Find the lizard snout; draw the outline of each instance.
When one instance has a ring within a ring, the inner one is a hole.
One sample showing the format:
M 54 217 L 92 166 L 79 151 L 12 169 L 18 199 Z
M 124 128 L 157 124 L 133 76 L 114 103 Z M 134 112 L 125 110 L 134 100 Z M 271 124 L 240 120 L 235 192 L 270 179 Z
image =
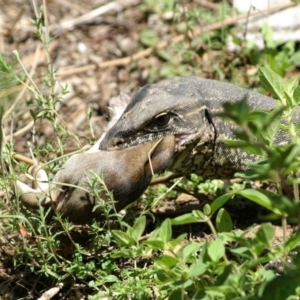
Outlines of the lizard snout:
M 113 138 L 108 138 L 106 135 L 105 137 L 102 141 L 99 147 L 100 150 L 108 151 L 113 150 L 117 150 L 127 148 L 126 145 L 125 140 L 122 138 L 115 137 Z
M 124 139 L 120 138 L 114 138 L 112 141 L 112 148 L 115 149 L 123 149 L 125 145 L 125 143 Z

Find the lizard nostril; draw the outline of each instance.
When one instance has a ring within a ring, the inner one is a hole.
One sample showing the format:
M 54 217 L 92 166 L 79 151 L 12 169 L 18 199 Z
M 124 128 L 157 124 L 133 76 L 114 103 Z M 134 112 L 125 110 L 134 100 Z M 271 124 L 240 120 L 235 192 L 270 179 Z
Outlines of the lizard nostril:
M 114 146 L 121 149 L 124 148 L 124 140 L 122 139 L 115 139 L 115 141 L 113 143 Z

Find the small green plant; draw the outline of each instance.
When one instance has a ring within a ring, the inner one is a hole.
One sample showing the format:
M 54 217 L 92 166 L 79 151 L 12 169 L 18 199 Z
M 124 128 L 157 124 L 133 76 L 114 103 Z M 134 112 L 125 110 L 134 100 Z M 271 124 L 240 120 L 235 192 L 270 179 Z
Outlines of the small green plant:
M 275 41 L 273 37 L 273 29 L 266 24 L 262 26 L 261 32 L 264 42 L 264 47 L 266 48 L 262 52 L 257 46 L 253 45 L 248 45 L 245 49 L 246 54 L 248 58 L 252 64 L 264 65 L 268 65 L 277 73 L 282 76 L 286 75 L 285 74 L 296 66 L 299 67 L 299 56 L 300 54 L 296 44 L 292 41 L 286 43 L 282 43 L 282 41 Z

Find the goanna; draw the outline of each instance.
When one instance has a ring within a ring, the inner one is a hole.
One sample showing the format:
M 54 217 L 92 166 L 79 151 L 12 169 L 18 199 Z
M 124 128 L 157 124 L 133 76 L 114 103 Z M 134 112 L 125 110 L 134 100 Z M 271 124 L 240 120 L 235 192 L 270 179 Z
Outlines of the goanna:
M 228 102 L 233 103 L 245 99 L 251 109 L 262 109 L 271 110 L 277 105 L 274 99 L 244 88 L 239 87 L 228 83 L 196 77 L 176 77 L 176 78 L 164 80 L 155 84 L 146 85 L 137 91 L 130 101 L 124 112 L 114 126 L 109 130 L 99 146 L 101 150 L 112 150 L 121 149 L 149 141 L 158 140 L 165 135 L 174 135 L 176 142 L 176 152 L 173 160 L 167 169 L 173 172 L 187 174 L 196 173 L 206 178 L 213 178 L 228 179 L 234 177 L 234 173 L 247 169 L 247 161 L 254 161 L 257 157 L 239 149 L 228 147 L 223 140 L 233 139 L 236 128 L 233 124 L 223 119 L 219 116 L 224 104 Z M 288 142 L 288 135 L 280 130 L 275 137 L 275 143 Z M 293 121 L 296 123 L 300 123 L 300 110 L 299 108 Z

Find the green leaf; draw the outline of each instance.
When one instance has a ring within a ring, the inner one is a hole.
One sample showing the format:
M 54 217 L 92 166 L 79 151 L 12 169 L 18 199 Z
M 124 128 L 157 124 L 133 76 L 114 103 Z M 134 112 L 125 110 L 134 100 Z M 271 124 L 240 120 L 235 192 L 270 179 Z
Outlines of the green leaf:
M 105 282 L 117 282 L 118 280 L 117 276 L 113 275 L 107 275 L 105 278 Z
M 216 219 L 216 227 L 219 233 L 220 232 L 230 232 L 233 228 L 233 224 L 230 216 L 228 212 L 223 208 L 221 208 L 217 214 Z
M 131 237 L 137 242 L 142 235 L 145 229 L 146 223 L 146 217 L 144 215 L 138 218 L 137 218 L 131 230 Z
M 219 239 L 213 241 L 208 245 L 208 249 L 207 249 L 209 257 L 210 257 L 212 261 L 216 262 L 220 260 L 225 254 L 225 248 L 222 241 Z
M 146 30 L 142 30 L 139 35 L 140 42 L 145 45 L 148 46 L 154 47 L 155 46 L 159 43 L 159 39 L 156 31 L 152 29 L 144 29 Z
M 261 134 L 263 139 L 268 141 L 269 142 L 269 146 L 271 146 L 274 140 L 275 135 L 277 132 L 279 128 L 282 118 L 284 112 L 286 108 L 283 106 L 281 106 L 276 108 L 269 112 L 265 115 L 264 126 L 261 130 Z
M 207 265 L 202 262 L 198 262 L 194 264 L 193 264 L 190 266 L 188 274 L 189 278 L 197 277 L 204 274 L 208 268 Z
M 194 254 L 198 251 L 203 247 L 203 243 L 197 243 L 196 242 L 188 244 L 181 249 L 180 252 L 182 252 L 183 259 L 186 261 L 189 257 L 190 255 Z
M 300 242 L 300 232 L 298 229 L 298 231 L 291 235 L 289 239 L 287 240 L 286 245 L 289 249 L 290 250 L 292 250 L 299 246 Z
M 168 298 L 169 300 L 173 300 L 184 299 L 184 293 L 185 295 L 184 289 L 180 289 L 182 288 L 174 290 L 173 290 L 169 296 Z
M 300 101 L 300 86 L 299 86 L 294 90 L 293 97 L 297 105 L 299 105 Z
M 205 222 L 207 221 L 207 217 L 202 211 L 198 210 L 194 210 L 193 209 L 192 214 L 197 218 L 198 222 Z
M 156 258 L 155 259 L 155 263 L 159 265 L 160 267 L 165 268 L 171 268 L 177 264 L 178 260 L 172 256 L 167 255 L 163 255 L 163 256 Z
M 258 241 L 262 242 L 265 246 L 269 246 L 269 248 L 272 244 L 273 239 L 275 234 L 274 229 L 271 223 L 263 223 L 257 232 L 255 236 Z
M 249 145 L 249 143 L 248 141 L 238 140 L 224 140 L 225 144 L 229 146 L 229 147 L 238 148 L 242 149 L 253 154 L 258 155 L 262 155 L 264 154 L 264 150 L 257 146 Z M 242 138 L 241 136 L 238 137 Z
M 135 240 L 130 236 L 126 233 L 122 231 L 117 230 L 113 230 L 111 231 L 113 238 L 117 241 L 118 245 L 123 246 L 128 246 L 135 245 Z
M 287 104 L 284 96 L 285 84 L 284 80 L 268 66 L 264 66 L 266 67 L 261 67 L 259 70 L 259 77 L 264 88 L 270 92 L 271 92 L 274 97 L 279 99 L 285 107 Z
M 261 28 L 261 33 L 265 42 L 266 46 L 266 48 L 271 49 L 275 49 L 277 45 L 276 44 L 273 35 L 273 31 L 271 27 L 266 23 L 264 23 Z
M 219 197 L 212 202 L 211 206 L 212 214 L 214 213 L 226 203 L 235 193 L 235 191 L 234 191 L 227 193 Z
M 295 295 L 295 290 L 299 287 L 300 277 L 300 273 L 299 269 L 294 271 L 290 271 L 287 273 L 280 276 L 275 277 L 270 281 L 266 281 L 260 286 L 259 293 L 260 299 L 267 300 L 277 300 L 288 299 L 289 296 Z
M 160 240 L 146 240 L 148 241 L 144 241 L 143 244 L 143 245 L 147 245 L 154 249 L 161 250 L 165 248 L 165 242 L 164 242 Z
M 236 193 L 260 205 L 272 211 L 277 214 L 281 215 L 281 213 L 278 209 L 274 208 L 273 201 L 272 203 L 271 199 L 261 192 L 257 190 L 250 189 L 246 189 L 238 192 Z
M 209 204 L 205 204 L 203 208 L 203 212 L 206 216 L 210 216 L 212 212 L 211 209 L 211 208 Z
M 170 219 L 169 218 L 165 220 L 164 221 L 161 225 L 159 229 L 159 237 L 165 242 L 171 241 L 170 240 L 172 236 L 172 224 Z
M 177 237 L 176 238 L 175 240 L 174 238 L 167 243 L 168 245 L 168 249 L 173 249 L 177 247 L 178 245 L 182 243 L 182 241 L 186 239 L 187 235 L 187 233 L 183 233 Z M 180 247 L 181 249 L 182 244 Z
M 234 265 L 230 264 L 226 266 L 221 273 L 217 276 L 217 280 L 216 285 L 219 286 L 223 285 L 230 276 L 232 273 L 233 266 Z
M 134 251 L 130 248 L 125 248 L 123 247 L 119 250 L 121 251 L 114 252 L 109 256 L 114 259 L 117 258 L 131 258 L 136 257 L 136 251 Z
M 230 253 L 231 252 L 236 255 L 242 257 L 249 259 L 249 260 L 253 259 L 253 255 L 248 247 L 241 247 L 234 249 L 230 249 Z
M 198 220 L 192 213 L 188 213 L 177 217 L 173 219 L 172 220 L 172 225 L 183 225 L 193 223 L 197 223 L 198 221 Z
M 289 96 L 292 97 L 295 90 L 298 87 L 299 83 L 299 77 L 300 76 L 296 75 L 294 76 L 293 76 L 286 81 L 286 91 Z

